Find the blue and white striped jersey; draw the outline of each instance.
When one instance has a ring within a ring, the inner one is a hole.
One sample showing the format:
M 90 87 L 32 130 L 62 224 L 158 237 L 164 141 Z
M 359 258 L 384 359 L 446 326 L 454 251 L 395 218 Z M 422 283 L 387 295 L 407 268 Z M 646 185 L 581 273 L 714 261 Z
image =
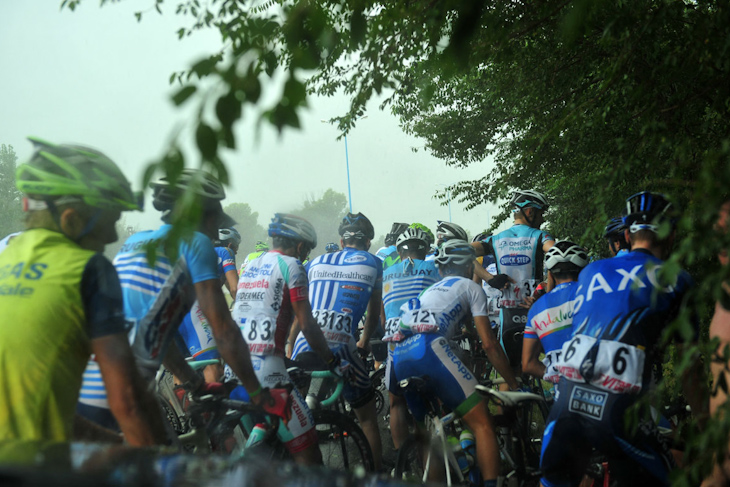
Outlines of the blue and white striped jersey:
M 399 329 L 401 306 L 410 299 L 418 297 L 422 291 L 438 281 L 440 277 L 434 262 L 414 259 L 407 259 L 391 266 L 383 271 L 383 300 L 386 322 L 384 326 L 385 333 L 382 341 L 401 341 L 404 337 Z
M 366 311 L 373 291 L 382 287 L 382 263 L 377 257 L 365 251 L 347 247 L 341 251 L 321 255 L 310 262 L 307 266 L 309 282 L 309 296 L 314 315 L 320 324 L 329 343 L 347 343 L 355 335 L 358 324 Z

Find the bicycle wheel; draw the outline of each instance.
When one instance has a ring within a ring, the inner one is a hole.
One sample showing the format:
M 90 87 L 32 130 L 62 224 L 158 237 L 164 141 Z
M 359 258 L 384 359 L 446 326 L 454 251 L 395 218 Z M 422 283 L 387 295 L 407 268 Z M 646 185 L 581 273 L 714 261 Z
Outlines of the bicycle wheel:
M 426 462 L 426 445 L 415 436 L 411 434 L 401 446 L 396 460 L 395 473 L 395 479 L 401 481 L 408 483 L 415 483 L 422 484 L 423 480 Z M 430 480 L 435 482 L 446 479 L 446 474 L 444 470 L 443 453 L 432 447 L 430 465 Z M 451 473 L 452 483 L 457 484 L 458 474 L 449 466 Z
M 366 436 L 355 422 L 343 414 L 329 410 L 313 410 L 313 415 L 320 449 L 325 467 L 337 470 L 351 470 L 361 467 L 369 473 L 374 470 L 374 463 L 372 453 Z
M 522 442 L 526 470 L 538 470 L 541 451 L 542 449 L 542 439 L 547 420 L 548 414 L 547 404 L 543 401 L 531 401 L 523 404 L 520 408 L 518 415 L 519 431 Z

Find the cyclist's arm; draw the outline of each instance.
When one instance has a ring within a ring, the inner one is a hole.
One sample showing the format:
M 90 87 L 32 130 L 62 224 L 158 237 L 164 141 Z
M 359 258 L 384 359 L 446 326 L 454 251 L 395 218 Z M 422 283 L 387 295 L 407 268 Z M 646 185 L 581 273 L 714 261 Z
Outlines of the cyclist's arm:
M 234 267 L 225 273 L 227 287 L 230 293 L 231 297 L 235 300 L 237 291 L 238 281 L 238 274 Z
M 471 244 L 475 251 L 476 255 L 476 257 L 481 257 L 485 255 L 486 251 L 482 242 L 473 242 Z M 475 268 L 477 264 L 475 262 Z M 478 266 L 481 267 L 481 265 Z
M 474 264 L 474 276 L 473 280 L 479 284 L 481 280 L 487 282 L 496 277 L 484 269 L 475 259 Z
M 311 305 L 308 299 L 304 299 L 297 301 L 292 301 L 292 307 L 297 321 L 309 345 L 324 361 L 329 363 L 334 357 L 331 351 L 319 325 L 312 315 Z
M 382 310 L 382 289 L 374 289 L 369 301 L 368 306 L 366 319 L 361 338 L 357 345 L 360 348 L 368 350 L 370 338 L 377 328 L 380 318 L 380 313 Z
M 147 446 L 166 443 L 166 437 L 160 410 L 154 397 L 148 392 L 145 384 L 137 369 L 126 332 L 92 339 L 91 344 L 92 351 L 95 355 L 105 384 L 110 408 L 118 422 L 127 442 L 134 446 Z
M 210 279 L 195 283 L 195 291 L 202 311 L 211 326 L 220 355 L 231 368 L 249 394 L 258 390 L 261 386 L 255 375 L 251 362 L 249 349 L 238 327 L 232 318 L 220 287 L 220 281 L 216 279 Z M 255 403 L 259 400 L 260 396 L 256 396 Z
M 286 354 L 289 359 L 293 353 L 293 349 L 298 335 L 301 330 L 301 326 L 299 324 L 299 320 L 295 317 L 292 324 L 287 340 Z
M 537 339 L 525 336 L 523 340 L 522 361 L 522 372 L 528 374 L 541 380 L 544 375 L 546 367 L 539 359 L 539 355 L 542 349 L 541 342 Z
M 481 340 L 483 349 L 486 353 L 488 359 L 498 372 L 512 389 L 516 389 L 518 385 L 507 358 L 505 354 L 491 330 L 488 318 L 485 316 L 474 316 L 474 323 Z
M 542 248 L 543 252 L 546 252 L 555 245 L 555 240 L 551 239 L 550 239 L 543 241 Z
M 176 377 L 191 390 L 197 389 L 202 386 L 204 381 L 202 377 L 196 372 L 192 368 L 186 361 L 176 344 L 172 343 L 168 348 L 163 361 L 163 365 Z

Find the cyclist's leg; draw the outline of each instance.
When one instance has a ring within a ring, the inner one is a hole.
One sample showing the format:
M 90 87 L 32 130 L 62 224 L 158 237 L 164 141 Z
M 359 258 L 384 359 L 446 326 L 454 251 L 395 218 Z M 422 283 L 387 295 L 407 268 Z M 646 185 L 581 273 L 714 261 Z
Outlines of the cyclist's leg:
M 389 392 L 390 416 L 390 428 L 394 447 L 397 451 L 409 435 L 407 418 L 408 412 L 407 405 L 396 379 L 393 363 L 393 353 L 389 346 L 386 366 L 385 379 L 386 387 Z
M 291 412 L 291 419 L 285 428 L 282 423 L 278 431 L 278 436 L 297 463 L 308 465 L 322 465 L 321 453 L 318 447 L 314 419 L 306 403 L 305 399 L 295 388 L 291 394 L 292 401 Z M 263 387 L 273 387 L 280 383 L 290 383 L 291 380 L 287 372 L 283 358 L 271 356 L 252 356 L 252 362 L 254 370 Z
M 353 341 L 350 346 L 344 345 L 335 351 L 336 355 L 350 363 L 353 372 L 353 379 L 345 384 L 343 390 L 343 395 L 353 408 L 363 431 L 368 439 L 372 451 L 376 471 L 380 469 L 382 457 L 381 437 L 377 421 L 377 412 L 374 389 L 365 365 L 357 352 Z
M 212 330 L 207 320 L 203 314 L 197 301 L 196 300 L 189 314 L 185 316 L 178 330 L 186 349 L 194 360 L 204 360 L 219 359 L 220 357 L 213 335 Z M 208 366 L 202 371 L 206 382 L 216 382 L 220 381 L 223 375 L 223 367 L 220 363 Z
M 433 360 L 429 361 L 429 370 L 433 385 L 443 403 L 464 419 L 475 438 L 477 462 L 485 481 L 496 481 L 500 467 L 499 451 L 494 426 L 487 408 L 475 388 L 478 383 L 475 376 L 471 372 L 459 359 L 444 337 L 430 340 L 428 355 L 432 356 Z

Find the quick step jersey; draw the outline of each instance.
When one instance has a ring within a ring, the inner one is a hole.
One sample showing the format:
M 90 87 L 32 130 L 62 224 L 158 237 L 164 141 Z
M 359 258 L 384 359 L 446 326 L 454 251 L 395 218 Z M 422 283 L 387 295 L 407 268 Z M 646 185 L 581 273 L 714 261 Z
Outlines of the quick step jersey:
M 383 300 L 386 322 L 384 328 L 385 332 L 382 341 L 400 341 L 405 337 L 399 329 L 401 306 L 408 301 L 419 296 L 423 290 L 429 287 L 438 281 L 440 277 L 433 261 L 426 261 L 414 259 L 406 259 L 384 270 L 383 275 Z
M 640 248 L 619 258 L 605 259 L 590 264 L 581 272 L 575 294 L 572 338 L 564 344 L 557 368 L 562 376 L 572 381 L 588 383 L 603 390 L 616 393 L 638 393 L 649 381 L 651 374 L 651 366 L 657 358 L 654 353 L 663 329 L 675 318 L 683 295 L 691 285 L 691 278 L 683 270 L 669 282 L 662 282 L 660 273 L 664 262 Z
M 543 379 L 549 381 L 557 383 L 559 377 L 557 370 L 553 367 L 560 357 L 564 343 L 570 339 L 573 331 L 573 302 L 577 288 L 577 282 L 566 282 L 558 285 L 550 292 L 538 299 L 529 310 L 527 323 L 524 334 L 524 339 L 539 339 L 545 353 L 544 362 L 546 369 Z
M 516 308 L 523 302 L 524 298 L 531 295 L 543 277 L 543 267 L 544 253 L 542 249 L 544 241 L 555 240 L 545 232 L 522 224 L 517 224 L 510 228 L 488 238 L 483 244 L 486 253 L 494 254 L 498 273 L 508 275 L 517 282 L 503 290 L 499 305 L 502 308 Z
M 287 256 L 276 250 L 270 250 L 248 263 L 240 277 L 233 312 L 233 318 L 239 326 L 252 354 L 257 355 L 275 355 L 283 357 L 286 340 L 293 318 L 292 302 L 301 301 L 307 299 L 307 280 L 305 272 L 300 261 L 293 257 Z
M 435 333 L 448 338 L 455 334 L 461 321 L 470 314 L 474 317 L 479 316 L 487 316 L 486 303 L 486 297 L 480 286 L 468 278 L 457 276 L 452 276 L 444 278 L 427 289 L 418 298 L 412 299 L 402 305 L 400 329 L 407 336 L 422 333 Z
M 380 260 L 366 251 L 348 247 L 338 252 L 320 255 L 308 264 L 309 296 L 315 318 L 319 324 L 330 347 L 349 343 L 354 340 L 358 325 L 366 311 L 373 290 L 381 288 L 383 272 Z

